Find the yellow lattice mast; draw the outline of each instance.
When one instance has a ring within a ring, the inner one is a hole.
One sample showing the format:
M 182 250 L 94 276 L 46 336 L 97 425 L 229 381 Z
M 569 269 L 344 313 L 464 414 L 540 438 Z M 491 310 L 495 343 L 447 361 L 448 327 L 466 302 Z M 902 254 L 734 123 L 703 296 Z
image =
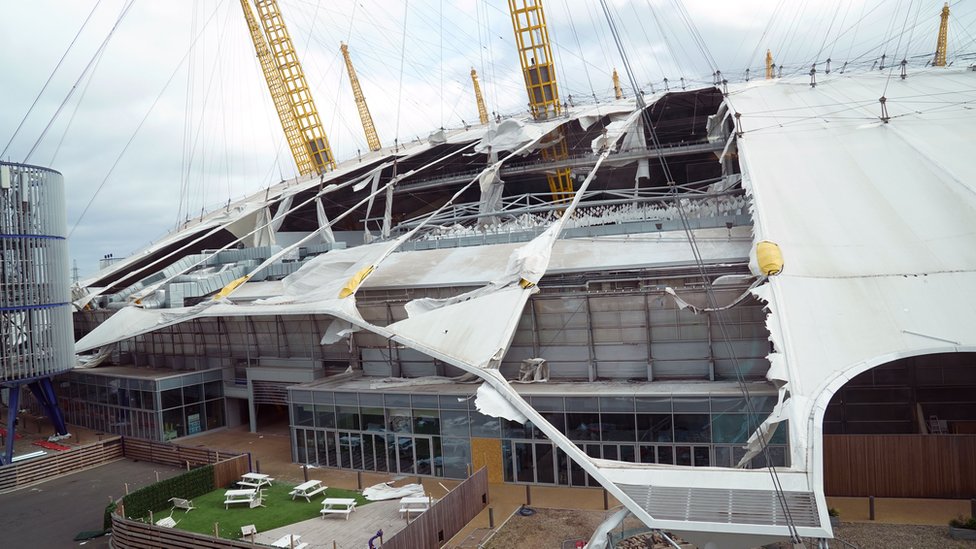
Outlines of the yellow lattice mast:
M 260 64 L 290 149 L 300 174 L 305 175 L 315 172 L 315 167 L 311 160 L 308 150 L 293 113 L 286 89 L 279 72 L 276 67 L 266 40 L 256 20 L 248 0 L 240 0 L 243 11 Z
M 531 111 L 535 120 L 545 120 L 561 113 L 558 89 L 544 12 L 541 0 L 509 0 L 509 8 Z M 546 175 L 555 202 L 562 203 L 571 201 L 574 191 L 570 168 L 562 168 Z M 550 145 L 542 149 L 542 159 L 549 161 L 558 161 L 568 158 L 568 149 L 564 132 L 561 126 L 548 135 L 546 140 Z
M 487 111 L 481 90 L 476 70 L 472 67 L 471 72 L 471 77 L 479 114 L 479 119 L 481 124 L 487 124 L 489 120 Z
M 363 94 L 354 68 L 349 55 L 348 47 L 345 43 L 341 43 L 340 49 L 344 59 L 353 93 L 366 137 L 368 146 L 371 151 L 376 151 L 380 150 L 381 146 L 374 124 Z
M 255 0 L 259 17 L 270 46 L 271 52 L 282 78 L 294 116 L 305 143 L 315 171 L 321 173 L 335 168 L 335 161 L 296 52 L 278 7 L 276 0 Z
M 615 98 L 619 100 L 623 98 L 623 92 L 620 83 L 619 75 L 615 67 L 613 70 L 612 77 L 613 85 L 615 94 Z
M 946 65 L 947 44 L 947 38 L 948 22 L 950 10 L 947 2 L 946 1 L 941 13 L 941 20 L 935 56 L 933 65 L 943 67 Z
M 765 61 L 765 79 L 774 79 L 774 66 L 773 57 L 771 53 L 771 50 L 767 49 Z

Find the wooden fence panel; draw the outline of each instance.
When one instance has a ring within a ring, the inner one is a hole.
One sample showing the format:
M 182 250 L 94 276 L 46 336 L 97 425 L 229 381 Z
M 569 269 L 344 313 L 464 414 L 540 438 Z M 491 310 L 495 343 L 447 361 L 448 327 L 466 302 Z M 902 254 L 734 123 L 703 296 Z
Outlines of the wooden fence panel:
M 229 486 L 233 482 L 241 480 L 242 475 L 250 471 L 248 456 L 245 454 L 219 462 L 214 464 L 214 484 L 217 489 Z
M 124 439 L 125 455 L 129 459 L 145 461 L 179 467 L 186 467 L 188 463 L 190 467 L 214 463 L 238 455 L 205 448 L 180 446 L 174 444 L 128 437 Z
M 113 512 L 112 519 L 112 549 L 213 549 L 220 548 L 245 549 L 254 547 L 253 543 L 212 537 L 172 528 L 164 528 L 134 520 L 127 519 Z
M 70 450 L 55 453 L 50 455 L 0 467 L 0 493 L 47 480 L 56 476 L 94 467 L 123 457 L 122 437 L 114 437 L 108 439 L 77 447 Z
M 824 435 L 824 488 L 827 496 L 863 496 L 922 498 L 971 498 L 976 496 L 976 435 Z
M 487 506 L 488 496 L 488 470 L 483 467 L 455 488 L 394 536 L 384 542 L 383 549 L 435 549 L 440 547 L 455 535 Z

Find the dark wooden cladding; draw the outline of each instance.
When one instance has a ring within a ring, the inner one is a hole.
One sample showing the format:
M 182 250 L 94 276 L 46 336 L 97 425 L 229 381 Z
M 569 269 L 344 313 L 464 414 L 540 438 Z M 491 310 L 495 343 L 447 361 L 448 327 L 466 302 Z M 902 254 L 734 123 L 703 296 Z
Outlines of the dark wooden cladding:
M 824 487 L 827 496 L 930 498 L 972 498 L 976 493 L 976 435 L 824 435 Z
M 125 437 L 124 442 L 126 458 L 180 467 L 191 467 L 210 464 L 236 456 L 236 454 L 203 448 L 181 446 L 168 443 Z
M 488 480 L 487 469 L 481 468 L 437 502 L 427 511 L 417 517 L 404 529 L 383 543 L 383 549 L 436 549 L 443 545 L 455 535 L 487 506 L 488 496 Z
M 218 548 L 254 548 L 253 543 L 212 537 L 173 528 L 164 528 L 125 518 L 114 512 L 112 518 L 112 549 L 195 549 Z
M 47 480 L 56 476 L 91 468 L 123 457 L 123 448 L 122 437 L 113 437 L 105 440 L 77 447 L 70 450 L 0 467 L 0 492 L 4 492 Z

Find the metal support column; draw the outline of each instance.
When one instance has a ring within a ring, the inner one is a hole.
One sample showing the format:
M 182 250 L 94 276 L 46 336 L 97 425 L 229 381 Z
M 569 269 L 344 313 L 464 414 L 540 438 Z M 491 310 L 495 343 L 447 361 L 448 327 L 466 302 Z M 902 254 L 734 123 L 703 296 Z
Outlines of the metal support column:
M 14 441 L 16 433 L 17 414 L 19 410 L 19 405 L 20 385 L 12 385 L 7 387 L 9 391 L 8 414 L 7 427 L 6 446 L 3 456 L 0 456 L 0 464 L 6 465 L 12 463 Z

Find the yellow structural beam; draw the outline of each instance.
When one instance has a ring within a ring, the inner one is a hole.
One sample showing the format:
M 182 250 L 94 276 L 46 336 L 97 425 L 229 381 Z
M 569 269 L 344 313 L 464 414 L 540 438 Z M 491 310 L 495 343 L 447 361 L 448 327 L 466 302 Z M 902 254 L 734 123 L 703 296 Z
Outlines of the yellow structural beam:
M 933 65 L 943 67 L 946 65 L 947 46 L 947 39 L 948 23 L 950 11 L 948 3 L 946 2 L 941 12 L 941 19 L 934 62 Z
M 476 70 L 472 67 L 471 72 L 471 77 L 479 114 L 479 119 L 481 124 L 487 124 L 489 120 L 488 118 L 488 114 L 481 90 Z
M 368 146 L 371 151 L 380 151 L 381 145 L 370 113 L 349 55 L 348 46 L 342 42 L 340 47 L 346 66 L 357 108 L 359 113 L 366 137 Z
M 772 79 L 775 77 L 774 72 L 774 64 L 772 55 L 771 50 L 767 49 L 765 61 L 765 79 Z
M 530 111 L 536 120 L 543 120 L 559 115 L 561 111 L 556 76 L 548 34 L 545 15 L 541 0 L 509 0 L 509 8 L 529 102 Z M 554 202 L 559 203 L 567 203 L 573 198 L 574 190 L 570 168 L 562 168 L 546 175 Z M 549 134 L 545 141 L 551 145 L 542 150 L 542 158 L 548 161 L 556 161 L 568 158 L 568 149 L 565 133 L 561 126 Z
M 619 75 L 615 67 L 613 70 L 612 77 L 613 85 L 616 99 L 623 99 L 623 92 L 620 83 Z
M 544 119 L 561 114 L 561 109 L 555 72 L 544 11 L 541 0 L 509 0 L 509 7 L 525 84 L 529 98 L 529 106 L 534 118 Z
M 272 57 L 267 41 L 256 20 L 248 0 L 240 0 L 241 5 L 260 64 L 288 144 L 295 162 L 300 174 L 305 175 L 315 173 L 315 167 L 311 160 L 309 153 L 301 132 L 295 119 L 284 83 Z
M 304 73 L 276 0 L 255 0 L 259 18 L 263 27 L 274 59 L 283 81 L 295 119 L 304 140 L 316 172 L 321 173 L 336 167 L 333 154 L 305 78 Z

